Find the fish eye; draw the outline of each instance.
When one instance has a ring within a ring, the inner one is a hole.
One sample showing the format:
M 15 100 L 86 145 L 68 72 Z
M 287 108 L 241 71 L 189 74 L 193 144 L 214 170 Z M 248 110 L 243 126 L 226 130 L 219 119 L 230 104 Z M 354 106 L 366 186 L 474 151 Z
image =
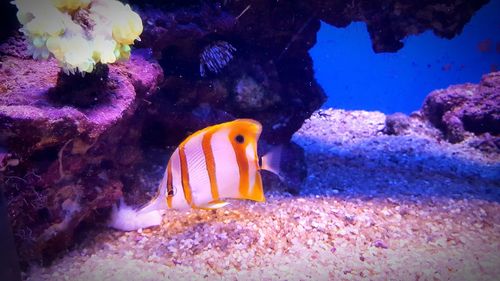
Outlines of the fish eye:
M 175 185 L 174 187 L 173 185 L 171 189 L 167 187 L 167 196 L 171 197 L 175 195 L 176 191 Z
M 240 134 L 238 134 L 235 138 L 236 142 L 241 143 L 239 144 L 244 143 L 244 136 Z

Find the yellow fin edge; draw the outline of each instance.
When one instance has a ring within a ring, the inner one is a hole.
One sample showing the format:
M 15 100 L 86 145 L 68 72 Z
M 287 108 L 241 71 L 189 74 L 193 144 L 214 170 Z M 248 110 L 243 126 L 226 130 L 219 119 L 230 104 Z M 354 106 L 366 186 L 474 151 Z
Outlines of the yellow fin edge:
M 213 200 L 205 205 L 199 206 L 194 207 L 197 209 L 212 210 L 221 208 L 230 204 L 230 203 L 220 200 Z

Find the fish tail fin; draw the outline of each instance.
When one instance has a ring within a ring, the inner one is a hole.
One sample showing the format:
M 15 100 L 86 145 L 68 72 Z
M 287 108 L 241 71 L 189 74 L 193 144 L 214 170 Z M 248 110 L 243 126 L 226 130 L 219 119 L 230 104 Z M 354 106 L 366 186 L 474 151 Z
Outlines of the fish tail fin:
M 141 228 L 145 228 L 153 226 L 160 225 L 162 220 L 162 216 L 163 212 L 156 210 L 151 209 L 151 211 L 147 212 L 143 212 L 143 209 L 139 210 L 136 210 L 130 206 L 127 206 L 122 197 L 118 206 L 114 204 L 108 226 L 119 230 L 128 231 L 136 230 Z
M 264 169 L 269 171 L 275 174 L 283 181 L 283 176 L 282 176 L 280 167 L 281 165 L 281 157 L 283 149 L 283 145 L 280 145 L 273 148 L 261 158 L 261 169 Z

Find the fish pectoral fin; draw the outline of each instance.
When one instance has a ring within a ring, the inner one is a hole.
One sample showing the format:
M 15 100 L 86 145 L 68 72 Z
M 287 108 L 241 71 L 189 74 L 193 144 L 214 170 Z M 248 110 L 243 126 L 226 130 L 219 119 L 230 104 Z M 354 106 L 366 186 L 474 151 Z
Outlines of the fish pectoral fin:
M 220 200 L 215 200 L 210 202 L 205 205 L 199 206 L 196 208 L 201 209 L 212 210 L 221 208 L 230 204 L 230 203 Z

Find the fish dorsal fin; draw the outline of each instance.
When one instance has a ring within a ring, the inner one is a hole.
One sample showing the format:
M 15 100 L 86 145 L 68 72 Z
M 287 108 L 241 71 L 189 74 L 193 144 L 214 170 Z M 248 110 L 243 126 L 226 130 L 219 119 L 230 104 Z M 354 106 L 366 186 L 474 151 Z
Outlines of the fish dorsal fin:
M 196 208 L 198 209 L 202 209 L 211 210 L 218 209 L 226 206 L 230 204 L 231 203 L 220 200 L 214 200 L 206 204 L 201 206 L 197 206 Z

